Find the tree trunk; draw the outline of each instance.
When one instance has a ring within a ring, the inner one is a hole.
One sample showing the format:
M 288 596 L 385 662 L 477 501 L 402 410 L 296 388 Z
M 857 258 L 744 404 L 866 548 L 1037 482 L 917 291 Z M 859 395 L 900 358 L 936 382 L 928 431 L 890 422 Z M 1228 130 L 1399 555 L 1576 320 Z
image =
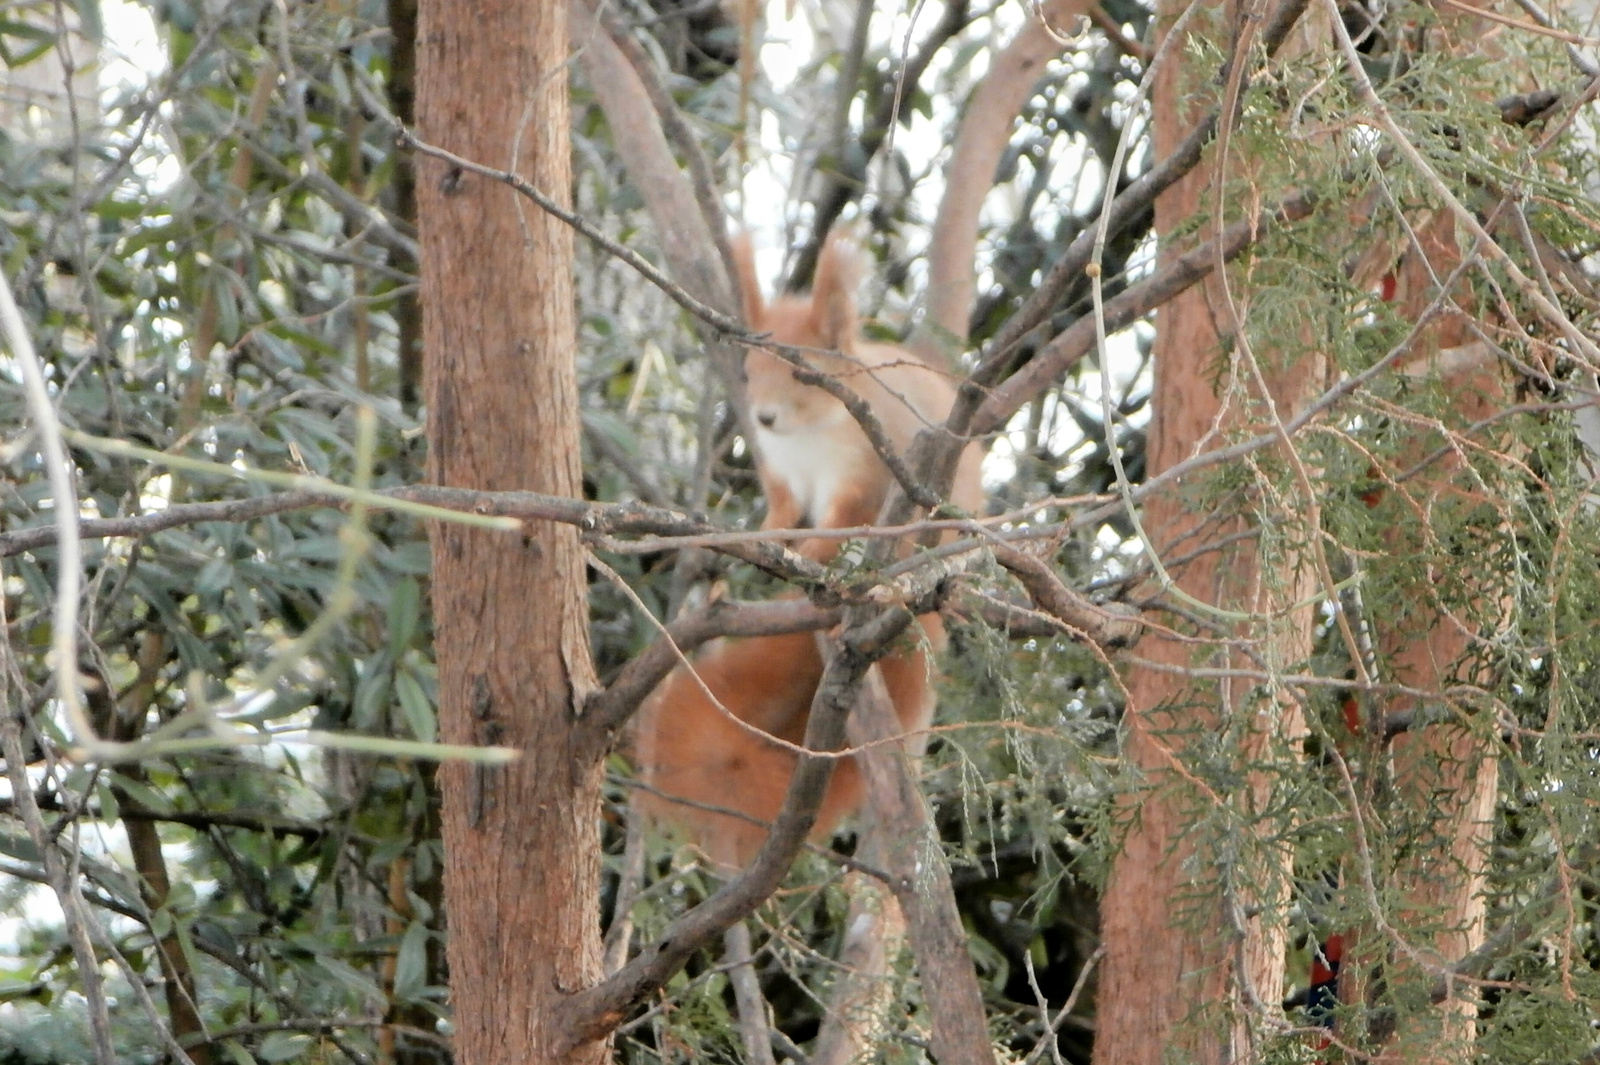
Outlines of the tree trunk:
M 521 760 L 501 769 L 447 763 L 439 771 L 457 1062 L 469 1065 L 554 1062 L 563 1034 L 551 1020 L 563 994 L 588 986 L 601 977 L 598 814 L 600 765 L 572 754 L 577 708 L 592 686 L 582 550 L 573 527 L 534 522 L 520 536 L 439 524 L 432 530 L 441 738 L 449 743 L 506 744 L 522 750 Z M 527 489 L 571 497 L 581 496 L 570 234 L 562 225 L 493 182 L 420 157 L 417 166 L 430 467 L 437 484 L 482 489 Z M 417 109 L 421 137 L 474 160 L 517 170 L 559 202 L 570 196 L 565 2 L 556 0 L 516 5 L 452 0 L 423 0 L 419 16 Z M 603 1043 L 587 1043 L 559 1061 L 601 1063 L 606 1057 Z
M 1416 726 L 1394 738 L 1389 768 L 1394 784 L 1392 822 L 1412 844 L 1394 868 L 1400 910 L 1389 918 L 1406 944 L 1374 943 L 1388 959 L 1386 982 L 1393 1002 L 1434 984 L 1437 967 L 1458 961 L 1484 942 L 1486 873 L 1499 783 L 1494 721 L 1483 706 L 1451 705 L 1444 700 L 1401 697 L 1387 704 L 1389 713 L 1416 715 Z M 1417 691 L 1442 693 L 1461 682 L 1487 684 L 1489 677 L 1458 672 L 1472 657 L 1476 622 L 1505 616 L 1510 605 L 1468 572 L 1462 579 L 1419 590 L 1413 610 L 1385 620 L 1380 639 L 1393 682 Z M 1453 398 L 1453 428 L 1476 424 L 1512 403 L 1498 360 L 1486 357 L 1455 368 L 1437 357 L 1444 350 L 1465 351 L 1475 335 L 1465 315 L 1446 315 L 1422 337 L 1412 372 L 1440 373 Z M 1431 463 L 1419 477 L 1397 489 L 1412 497 L 1402 509 L 1426 516 L 1393 523 L 1388 547 L 1395 557 L 1433 555 L 1441 564 L 1459 564 L 1458 558 L 1440 557 L 1439 534 L 1430 528 L 1435 511 L 1475 504 L 1478 489 L 1458 453 Z M 1421 1063 L 1469 1060 L 1472 1056 L 1477 1012 L 1476 988 L 1465 983 L 1440 1007 L 1400 1017 L 1381 1060 Z M 1414 320 L 1438 292 L 1437 278 L 1447 276 L 1459 262 L 1462 244 L 1448 215 L 1418 228 L 1416 244 L 1397 270 L 1396 294 L 1405 316 Z M 1411 427 L 1401 454 L 1407 467 L 1421 460 L 1440 444 L 1440 434 Z M 1453 294 L 1459 307 L 1473 307 L 1472 290 L 1463 282 Z M 1439 719 L 1422 727 L 1422 715 Z
M 1099 989 L 1095 1061 L 1120 1065 L 1160 1065 L 1177 1053 L 1202 1063 L 1252 1060 L 1261 1037 L 1279 1021 L 1292 854 L 1264 841 L 1283 826 L 1265 822 L 1276 775 L 1293 769 L 1305 727 L 1302 708 L 1290 692 L 1253 692 L 1250 680 L 1202 680 L 1181 673 L 1191 666 L 1288 671 L 1310 654 L 1312 613 L 1305 603 L 1316 585 L 1295 549 L 1247 540 L 1197 553 L 1246 529 L 1245 517 L 1195 508 L 1182 486 L 1150 498 L 1141 519 L 1160 557 L 1196 553 L 1172 578 L 1183 591 L 1209 605 L 1253 615 L 1247 623 L 1191 610 L 1206 625 L 1179 627 L 1188 640 L 1152 628 L 1139 645 L 1139 655 L 1173 667 L 1171 671 L 1136 669 L 1129 673 L 1124 754 L 1142 783 L 1120 805 L 1126 831 L 1102 900 L 1102 942 L 1107 955 Z M 1217 372 L 1222 348 L 1217 330 L 1234 320 L 1222 279 L 1214 275 L 1160 309 L 1147 469 L 1155 475 L 1232 433 L 1270 430 L 1268 398 L 1286 421 L 1322 378 L 1321 359 L 1308 356 L 1288 365 L 1279 351 L 1253 351 L 1236 336 L 1229 365 Z M 1152 101 L 1154 158 L 1165 159 L 1193 125 L 1214 67 L 1186 70 L 1187 52 L 1178 44 L 1157 74 Z M 1216 163 L 1210 158 L 1156 201 L 1163 264 L 1187 249 L 1168 238 L 1198 215 L 1249 206 L 1221 204 Z M 1208 780 L 1222 758 L 1245 785 L 1220 794 L 1187 766 L 1198 759 L 1212 760 Z M 1219 35 L 1248 25 L 1230 5 L 1215 5 Z M 1187 4 L 1164 3 L 1159 18 L 1168 27 Z M 1229 648 L 1228 637 L 1245 637 L 1256 659 Z M 1217 236 L 1212 222 L 1197 239 Z M 1314 506 L 1301 519 L 1315 526 Z

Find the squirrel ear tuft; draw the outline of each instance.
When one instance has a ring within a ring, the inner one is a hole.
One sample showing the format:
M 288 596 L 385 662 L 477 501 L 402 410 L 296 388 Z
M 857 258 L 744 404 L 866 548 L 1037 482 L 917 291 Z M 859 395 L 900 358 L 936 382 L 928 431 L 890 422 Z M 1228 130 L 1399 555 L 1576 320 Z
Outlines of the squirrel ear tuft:
M 852 351 L 859 328 L 858 313 L 855 294 L 862 273 L 861 252 L 849 237 L 834 233 L 828 237 L 819 257 L 812 290 L 813 320 L 825 346 L 842 351 Z
M 747 328 L 759 331 L 761 322 L 765 315 L 765 307 L 755 266 L 753 245 L 748 232 L 742 232 L 731 238 L 730 247 L 736 272 L 735 282 L 738 287 L 742 314 Z

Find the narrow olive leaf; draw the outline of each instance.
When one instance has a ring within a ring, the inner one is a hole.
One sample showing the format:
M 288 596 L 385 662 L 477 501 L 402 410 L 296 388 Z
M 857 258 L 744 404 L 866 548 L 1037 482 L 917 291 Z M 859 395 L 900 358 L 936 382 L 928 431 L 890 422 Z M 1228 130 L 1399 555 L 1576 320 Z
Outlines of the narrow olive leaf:
M 102 42 L 105 32 L 103 16 L 99 0 L 75 0 L 73 5 L 79 17 L 79 31 L 87 40 L 96 45 Z
M 113 789 L 102 774 L 95 782 L 94 787 L 98 801 L 98 812 L 100 821 L 105 824 L 113 824 L 121 819 L 120 808 Z
M 408 727 L 414 737 L 422 742 L 431 743 L 437 738 L 437 721 L 434 709 L 422 686 L 410 672 L 400 668 L 395 674 L 395 689 Z
M 381 719 L 383 710 L 388 702 L 393 677 L 392 662 L 387 655 L 379 655 L 369 659 L 357 686 L 352 705 L 352 723 L 357 729 L 366 730 L 376 728 Z
M 406 578 L 395 584 L 391 593 L 388 609 L 389 653 L 397 662 L 415 634 L 420 618 L 420 607 L 421 595 L 419 582 L 412 578 Z
M 222 1045 L 235 1065 L 256 1065 L 256 1058 L 234 1039 L 224 1040 Z
M 281 1031 L 269 1033 L 262 1041 L 257 1049 L 258 1060 L 269 1062 L 291 1061 L 300 1058 L 312 1042 L 310 1035 Z
M 0 831 L 0 854 L 8 855 L 23 861 L 37 864 L 40 860 L 39 851 L 30 838 L 24 835 Z
M 408 1000 L 417 998 L 426 987 L 426 975 L 428 929 L 422 921 L 413 921 L 404 934 L 397 955 L 394 982 L 394 994 L 397 999 Z

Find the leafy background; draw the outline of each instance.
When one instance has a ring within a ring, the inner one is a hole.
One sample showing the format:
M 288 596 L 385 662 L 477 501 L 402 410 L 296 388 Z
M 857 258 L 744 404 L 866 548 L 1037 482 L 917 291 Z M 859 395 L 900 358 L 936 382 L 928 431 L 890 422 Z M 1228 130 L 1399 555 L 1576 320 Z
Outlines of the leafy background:
M 0 16 L 7 89 L 0 126 L 0 259 L 44 359 L 62 423 L 81 432 L 234 467 L 399 485 L 421 480 L 416 273 L 408 168 L 359 88 L 407 115 L 410 68 L 396 52 L 410 4 L 157 3 L 109 6 L 10 4 Z M 219 1061 L 448 1060 L 437 808 L 429 764 L 307 746 L 305 729 L 432 740 L 435 698 L 425 529 L 411 516 L 377 512 L 353 578 L 355 603 L 310 650 L 285 660 L 285 648 L 332 608 L 350 517 L 312 509 L 86 543 L 81 670 L 100 733 L 131 740 L 199 705 L 233 705 L 235 722 L 276 742 L 90 769 L 43 754 L 37 736 L 61 743 L 47 656 L 57 556 L 47 547 L 4 559 L 7 703 L 29 721 L 30 782 L 80 861 L 87 897 L 128 968 L 107 962 L 121 1059 L 166 1060 L 126 981 L 156 979 L 158 942 L 186 957 Z M 1595 531 L 1561 371 L 1525 385 L 1528 412 L 1472 459 L 1485 503 L 1436 512 L 1427 550 L 1386 556 L 1385 531 L 1410 516 L 1368 504 L 1370 458 L 1394 461 L 1393 410 L 1448 419 L 1448 394 L 1407 381 L 1351 410 L 1341 438 L 1315 438 L 1306 457 L 1321 473 L 1323 527 L 1369 562 L 1367 610 L 1400 617 L 1417 582 L 1437 579 L 1450 601 L 1481 601 L 1485 580 L 1516 609 L 1482 651 L 1498 699 L 1530 733 L 1507 732 L 1491 891 L 1496 917 L 1526 906 L 1556 866 L 1572 874 L 1563 938 L 1507 952 L 1482 1023 L 1485 1061 L 1569 1061 L 1589 1052 L 1595 1020 L 1595 886 L 1573 848 L 1592 847 L 1596 790 Z M 997 1038 L 1019 1056 L 1043 1054 L 1040 998 L 1057 1010 L 1092 963 L 1098 891 L 1119 831 L 1111 800 L 1138 785 L 1117 767 L 1120 684 L 1081 644 L 996 630 L 969 601 L 958 618 L 926 778 Z M 1012 6 L 957 5 L 960 18 L 869 164 L 875 108 L 895 87 L 908 15 L 889 12 L 872 35 L 857 85 L 836 84 L 848 21 L 837 4 L 768 12 L 768 70 L 741 86 L 739 31 L 719 6 L 624 6 L 729 189 L 729 206 L 769 244 L 805 245 L 830 187 L 857 179 L 844 199 L 878 265 L 865 300 L 875 331 L 901 336 L 915 318 L 928 225 L 959 104 L 1021 17 Z M 738 525 L 760 517 L 759 490 L 725 398 L 682 312 L 639 278 L 580 241 L 577 260 L 586 493 L 599 500 L 648 498 Z M 1135 144 L 1119 186 L 1146 166 L 1139 54 L 1091 33 L 1062 50 L 1017 125 L 984 216 L 973 343 L 982 343 L 1091 219 L 1118 138 L 1130 122 Z M 1368 61 L 1438 133 L 1426 147 L 1464 188 L 1482 173 L 1517 176 L 1538 229 L 1582 262 L 1595 244 L 1592 145 L 1577 138 L 1560 162 L 1536 161 L 1460 88 L 1521 79 L 1441 54 L 1398 63 L 1399 36 L 1368 45 Z M 986 473 L 994 511 L 1108 489 L 1108 436 L 1140 480 L 1150 384 L 1148 323 L 1118 340 L 1111 432 L 1101 422 L 1098 372 L 1078 370 L 1023 412 L 995 448 Z M 1348 372 L 1370 365 L 1409 325 L 1344 280 L 1350 246 L 1402 232 L 1397 205 L 1354 237 L 1336 211 L 1270 237 L 1239 272 L 1253 282 L 1248 328 L 1259 344 L 1316 345 Z M 35 850 L 7 801 L 0 833 L 0 896 L 5 910 L 0 1061 L 16 1064 L 89 1060 L 79 980 Z M 779 1029 L 796 1044 L 814 1036 L 842 930 L 844 870 L 813 855 L 757 918 L 758 968 Z M 1229 198 L 1269 200 L 1295 187 L 1336 203 L 1360 180 L 1337 149 L 1283 132 L 1285 100 L 1314 118 L 1349 106 L 1329 73 L 1309 63 L 1251 91 L 1234 149 L 1259 163 Z M 1273 813 L 1278 836 L 1296 848 L 1300 985 L 1313 941 L 1364 905 L 1334 884 L 1351 848 L 1333 778 L 1314 759 Z M 726 973 L 707 955 L 621 1033 L 618 1054 L 628 1061 L 738 1058 Z M 84 513 L 109 517 L 267 492 L 259 481 L 171 469 L 79 443 L 73 450 Z M 604 231 L 655 258 L 652 229 L 581 75 L 573 78 L 574 203 Z M 724 583 L 745 595 L 771 591 L 747 570 L 698 552 L 606 558 L 660 618 Z M 50 499 L 16 371 L 0 372 L 4 528 L 49 523 Z M 1076 587 L 1126 595 L 1142 574 L 1129 523 L 1117 518 L 1061 536 L 1054 559 Z M 635 920 L 646 937 L 715 886 L 690 852 L 655 839 Z M 596 660 L 607 677 L 654 636 L 627 597 L 600 580 L 590 586 Z M 1291 477 L 1269 459 L 1203 479 L 1195 498 L 1231 507 L 1254 485 L 1263 529 L 1293 536 L 1269 503 Z M 173 887 L 155 909 L 141 892 L 128 832 L 154 824 Z M 617 755 L 606 807 L 609 907 L 626 841 L 628 768 Z M 914 980 L 900 972 L 905 1003 L 883 1057 L 920 1060 L 927 1032 Z M 1148 217 L 1108 248 L 1109 295 L 1150 266 Z M 1061 1060 L 1087 1062 L 1094 1028 L 1093 973 L 1060 1033 Z M 1151 12 L 1133 0 L 1110 0 L 1103 11 L 1132 40 L 1144 39 Z M 1566 58 L 1538 38 L 1516 62 L 1558 81 Z M 1339 703 L 1328 687 L 1310 749 L 1340 744 Z M 1330 624 L 1309 669 L 1339 679 L 1347 668 Z M 155 42 L 118 66 L 119 32 L 144 18 Z M 371 468 L 356 467 L 357 411 L 377 412 Z M 828 143 L 826 121 L 842 89 L 854 102 L 842 148 Z M 736 135 L 742 88 L 762 117 L 748 140 Z M 1053 330 L 1087 313 L 1086 289 L 1056 308 Z M 1424 192 L 1392 176 L 1391 204 L 1413 206 Z M 1428 16 L 1398 4 L 1386 27 Z M 1004 594 L 997 570 L 971 583 Z

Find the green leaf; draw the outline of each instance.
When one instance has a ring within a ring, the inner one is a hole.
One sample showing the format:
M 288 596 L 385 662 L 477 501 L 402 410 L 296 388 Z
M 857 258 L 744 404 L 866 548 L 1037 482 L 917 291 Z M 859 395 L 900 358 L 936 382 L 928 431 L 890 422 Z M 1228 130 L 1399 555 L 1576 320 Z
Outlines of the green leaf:
M 395 688 L 408 727 L 414 737 L 424 742 L 433 742 L 437 734 L 437 721 L 433 706 L 421 685 L 409 671 L 399 669 L 395 675 Z
M 385 655 L 378 655 L 369 660 L 358 685 L 352 703 L 352 714 L 351 725 L 358 730 L 369 731 L 375 728 L 383 718 L 383 712 L 388 702 L 393 676 L 392 661 Z
M 399 660 L 415 634 L 420 618 L 420 584 L 413 578 L 407 577 L 398 582 L 392 589 L 388 610 L 389 652 L 393 659 Z
M 239 1065 L 257 1065 L 257 1059 L 247 1050 L 234 1039 L 224 1040 L 222 1045 L 232 1061 Z
M 39 862 L 39 853 L 31 839 L 24 835 L 0 831 L 0 853 L 31 863 Z
M 363 998 L 382 996 L 382 991 L 375 980 L 365 973 L 334 957 L 319 952 L 316 956 L 317 965 L 339 981 L 344 986 L 358 996 Z
M 0 1003 L 33 1000 L 39 1000 L 48 989 L 48 985 L 41 982 L 17 982 L 8 981 L 0 983 Z
M 233 275 L 225 273 L 218 275 L 214 283 L 214 292 L 218 313 L 218 338 L 225 344 L 238 336 L 240 331 L 240 313 Z
M 173 809 L 173 805 L 166 793 L 144 781 L 135 779 L 121 773 L 111 773 L 115 786 L 129 799 L 143 809 L 156 813 L 170 813 Z
M 218 593 L 227 587 L 230 583 L 232 568 L 226 559 L 214 558 L 203 566 L 196 580 L 195 588 L 197 592 L 210 595 Z
M 100 813 L 100 818 L 103 823 L 110 824 L 120 821 L 120 807 L 117 801 L 114 790 L 103 774 L 95 782 L 95 787 Z
M 394 982 L 394 995 L 401 999 L 415 999 L 426 988 L 427 945 L 430 932 L 421 921 L 413 921 L 408 927 L 402 939 L 397 955 Z
M 186 880 L 179 879 L 172 882 L 167 899 L 167 906 L 175 910 L 186 910 L 195 906 L 196 896 L 193 884 Z
M 311 1036 L 302 1033 L 286 1032 L 271 1032 L 259 1045 L 257 1055 L 260 1060 L 271 1062 L 288 1061 L 299 1057 L 312 1040 Z

